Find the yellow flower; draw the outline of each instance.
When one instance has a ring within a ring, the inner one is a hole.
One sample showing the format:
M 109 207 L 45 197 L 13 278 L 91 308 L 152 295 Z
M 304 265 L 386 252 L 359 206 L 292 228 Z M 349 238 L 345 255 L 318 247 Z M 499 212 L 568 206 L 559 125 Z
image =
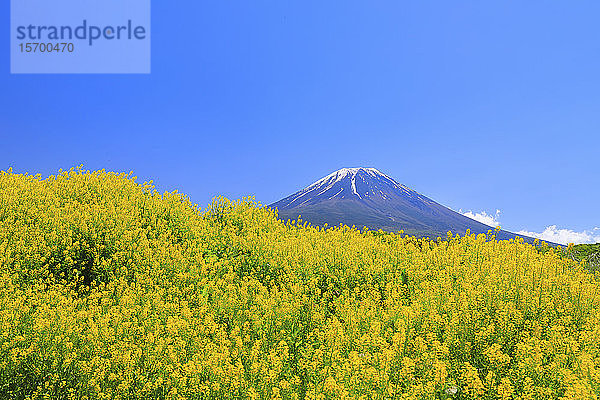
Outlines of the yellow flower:
M 64 393 L 66 398 L 111 399 L 135 397 L 181 399 L 206 398 L 304 398 L 308 399 L 393 397 L 411 399 L 446 397 L 525 399 L 549 398 L 592 399 L 600 382 L 600 304 L 598 277 L 567 257 L 573 246 L 565 250 L 527 244 L 522 240 L 497 241 L 492 233 L 460 236 L 449 232 L 444 239 L 432 240 L 342 226 L 319 228 L 302 221 L 280 222 L 275 212 L 248 198 L 233 202 L 219 196 L 204 210 L 176 191 L 159 194 L 150 183 L 138 184 L 132 174 L 86 171 L 79 167 L 47 178 L 0 172 L 0 354 L 0 388 L 12 388 L 17 382 L 24 398 L 41 399 Z

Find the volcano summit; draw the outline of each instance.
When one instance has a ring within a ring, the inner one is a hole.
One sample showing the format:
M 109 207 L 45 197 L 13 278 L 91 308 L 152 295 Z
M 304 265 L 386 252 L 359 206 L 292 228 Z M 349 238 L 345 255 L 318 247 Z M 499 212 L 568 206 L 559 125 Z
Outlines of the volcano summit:
M 445 237 L 448 231 L 457 234 L 464 235 L 468 229 L 473 233 L 485 233 L 492 228 L 445 207 L 400 183 L 374 168 L 343 168 L 326 176 L 307 187 L 269 206 L 278 210 L 279 218 L 284 220 L 301 218 L 315 225 L 322 226 L 326 223 L 330 226 L 342 224 L 359 228 L 366 227 L 372 230 L 403 231 L 407 234 L 422 237 L 426 236 L 434 238 L 438 236 Z M 497 239 L 509 239 L 517 235 L 501 230 L 497 235 Z

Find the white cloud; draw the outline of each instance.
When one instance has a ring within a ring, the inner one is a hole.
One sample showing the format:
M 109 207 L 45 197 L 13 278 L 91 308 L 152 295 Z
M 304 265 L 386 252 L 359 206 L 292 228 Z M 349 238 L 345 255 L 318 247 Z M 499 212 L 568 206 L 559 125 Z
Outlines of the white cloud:
M 495 227 L 500 226 L 499 218 L 501 211 L 497 209 L 495 214 L 488 214 L 484 211 L 477 213 L 473 213 L 472 211 L 462 212 L 462 210 L 458 210 L 461 214 L 467 217 L 475 220 L 491 227 Z
M 526 230 L 522 230 L 514 233 L 524 236 L 527 236 L 550 242 L 566 245 L 570 243 L 579 244 L 600 243 L 600 227 L 596 227 L 590 230 L 585 230 L 579 232 L 564 228 L 558 228 L 556 224 L 547 227 L 541 232 L 534 232 Z M 482 223 L 491 227 L 497 227 L 501 225 L 499 219 L 501 212 L 500 210 L 496 210 L 495 214 L 489 214 L 485 211 L 477 212 L 468 211 L 464 213 L 461 208 L 458 212 L 467 217 Z
M 578 232 L 568 229 L 559 229 L 556 225 L 552 225 L 545 228 L 544 232 L 537 233 L 524 230 L 515 233 L 518 233 L 516 234 L 537 238 L 542 240 L 566 245 L 570 243 L 578 244 L 589 243 L 596 243 L 600 242 L 600 228 L 596 227 L 591 230 L 586 230 Z

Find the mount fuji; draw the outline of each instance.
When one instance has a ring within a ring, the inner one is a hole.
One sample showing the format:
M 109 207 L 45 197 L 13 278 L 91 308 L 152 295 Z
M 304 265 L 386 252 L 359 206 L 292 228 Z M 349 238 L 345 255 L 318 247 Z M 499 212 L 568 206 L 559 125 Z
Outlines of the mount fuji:
M 446 207 L 413 190 L 374 168 L 343 168 L 326 176 L 307 187 L 267 207 L 277 209 L 279 218 L 283 220 L 290 219 L 294 220 L 301 216 L 303 221 L 308 221 L 313 225 L 322 226 L 326 223 L 330 226 L 342 224 L 359 228 L 367 227 L 372 230 L 398 231 L 403 230 L 406 234 L 422 237 L 445 237 L 448 231 L 463 236 L 469 228 L 471 233 L 485 233 L 494 228 L 469 218 Z M 518 236 L 506 231 L 499 231 L 496 237 L 502 240 Z M 525 237 L 525 241 L 532 242 L 533 239 Z

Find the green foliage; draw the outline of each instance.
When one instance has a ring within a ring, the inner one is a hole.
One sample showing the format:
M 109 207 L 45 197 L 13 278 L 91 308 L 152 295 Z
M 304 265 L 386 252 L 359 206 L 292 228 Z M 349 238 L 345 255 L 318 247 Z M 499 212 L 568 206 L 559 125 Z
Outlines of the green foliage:
M 593 271 L 597 271 L 600 270 L 600 243 L 595 244 L 583 244 L 572 246 L 571 248 L 565 249 L 565 256 L 570 258 L 576 261 L 583 262 L 587 268 Z

